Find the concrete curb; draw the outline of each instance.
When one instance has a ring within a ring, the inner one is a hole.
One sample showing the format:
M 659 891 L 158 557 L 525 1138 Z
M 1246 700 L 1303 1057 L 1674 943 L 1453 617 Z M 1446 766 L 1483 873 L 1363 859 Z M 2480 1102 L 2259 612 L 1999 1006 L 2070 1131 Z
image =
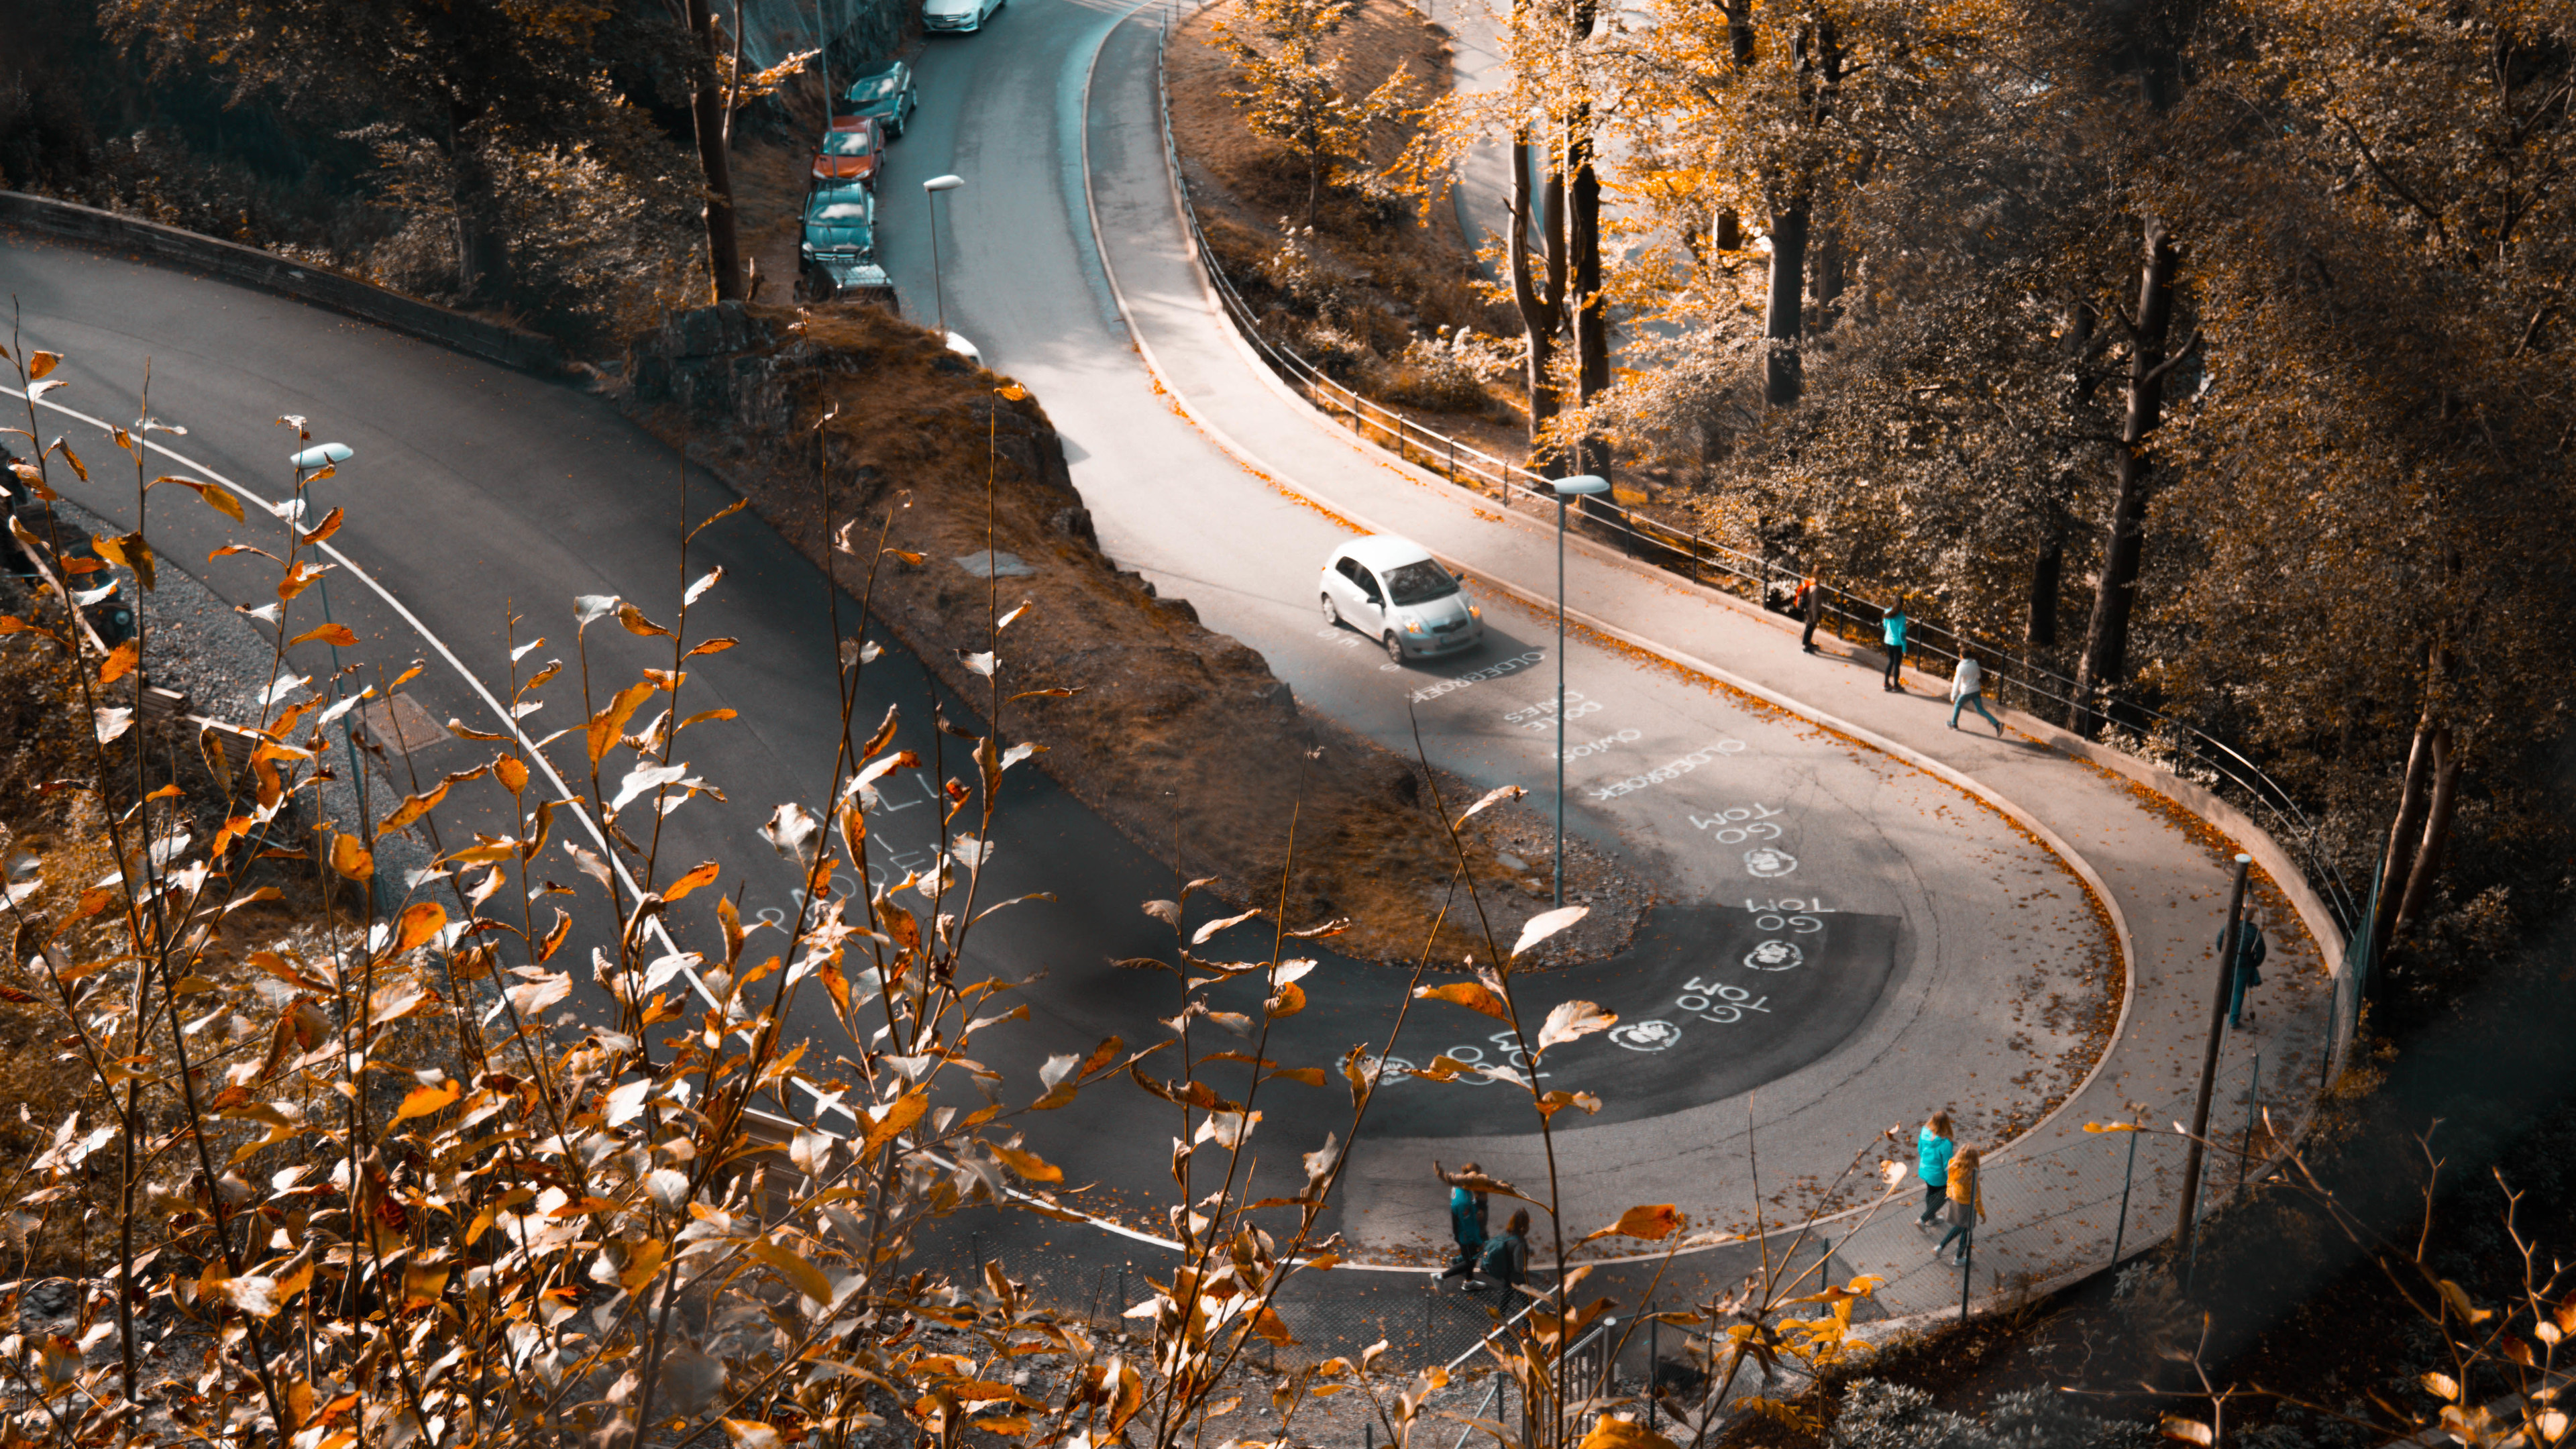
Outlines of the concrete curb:
M 158 265 L 196 269 L 274 294 L 309 303 L 464 354 L 547 378 L 575 376 L 576 368 L 554 339 L 481 319 L 332 272 L 306 267 L 266 251 L 75 203 L 0 190 L 0 224 L 136 255 Z

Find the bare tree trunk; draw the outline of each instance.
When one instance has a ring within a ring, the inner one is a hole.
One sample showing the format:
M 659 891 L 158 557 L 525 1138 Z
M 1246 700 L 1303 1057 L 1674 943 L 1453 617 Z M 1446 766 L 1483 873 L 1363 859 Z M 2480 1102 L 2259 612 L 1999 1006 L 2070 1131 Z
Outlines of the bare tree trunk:
M 2153 465 L 2144 443 L 2160 424 L 2178 251 L 2161 219 L 2150 217 L 2142 223 L 2143 252 L 2138 309 L 2133 332 L 2125 417 L 2117 466 L 2118 491 L 2102 569 L 2076 682 L 2087 704 L 2095 693 L 2123 680 L 2137 585 L 2143 557 L 2143 526 L 2153 482 Z M 2078 712 L 2077 730 L 2089 735 L 2098 728 L 2098 716 L 2088 708 Z
M 1840 227 L 1829 221 L 1812 229 L 1815 233 L 1811 246 L 1813 262 L 1808 283 L 1810 300 L 1814 307 L 1813 330 L 1820 335 L 1830 331 L 1839 317 L 1839 301 L 1846 287 L 1846 252 Z
M 1772 406 L 1793 406 L 1802 394 L 1802 377 L 1797 349 L 1803 333 L 1804 272 L 1809 236 L 1810 194 L 1802 188 L 1773 212 L 1770 231 L 1771 253 L 1765 334 L 1768 347 L 1765 364 L 1765 397 Z
M 2059 597 L 2063 582 L 2064 541 L 2062 532 L 2053 532 L 2043 543 L 2032 566 L 2027 596 L 2026 643 L 2034 649 L 2050 649 L 2057 644 Z
M 1527 390 L 1530 434 L 1536 471 L 1549 476 L 1562 476 L 1552 449 L 1541 441 L 1543 427 L 1558 414 L 1560 405 L 1552 372 L 1556 339 L 1563 325 L 1566 276 L 1562 182 L 1552 176 L 1545 197 L 1544 258 L 1532 258 L 1531 236 L 1539 228 L 1533 214 L 1532 148 L 1526 133 L 1516 137 L 1511 149 L 1513 176 L 1507 255 L 1514 298 L 1527 341 Z
M 2403 779 L 2397 816 L 2392 823 L 2380 871 L 2377 908 L 2367 927 L 2371 961 L 2381 961 L 2393 936 L 2406 882 L 2410 879 L 2421 842 L 2422 827 L 2429 808 L 2428 780 L 2431 774 L 2432 732 L 2428 722 L 2416 730 Z
M 1577 403 L 1588 403 L 1610 386 L 1606 308 L 1602 290 L 1600 231 L 1600 186 L 1595 167 L 1587 107 L 1579 110 L 1568 134 L 1568 237 L 1573 263 L 1572 327 L 1578 366 Z M 1612 462 L 1607 440 L 1588 431 L 1577 444 L 1574 462 L 1576 472 L 1606 477 Z
M 2430 789 L 2423 830 L 2414 855 L 2403 896 L 2389 930 L 2392 940 L 2418 921 L 2429 899 L 2434 879 L 2439 872 L 2454 813 L 2461 766 L 2456 757 L 2452 731 L 2447 725 L 2435 728 L 2430 739 Z
M 692 98 L 692 120 L 705 186 L 705 226 L 713 296 L 718 301 L 742 299 L 745 289 L 730 168 L 728 110 L 719 68 L 719 38 L 709 0 L 687 0 L 686 11 L 693 43 L 692 66 L 696 73 Z

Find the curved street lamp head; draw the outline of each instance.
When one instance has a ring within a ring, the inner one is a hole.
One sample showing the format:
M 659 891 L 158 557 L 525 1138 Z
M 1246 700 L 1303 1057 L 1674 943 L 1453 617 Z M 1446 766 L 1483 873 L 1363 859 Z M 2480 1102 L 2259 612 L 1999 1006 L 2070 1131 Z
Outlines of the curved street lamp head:
M 335 464 L 346 461 L 353 456 L 353 450 L 346 444 L 330 442 L 313 446 L 292 455 L 289 460 L 291 465 L 299 469 L 317 469 L 328 464 Z
M 1552 490 L 1559 498 L 1599 495 L 1610 491 L 1611 485 L 1608 480 L 1596 475 L 1580 475 L 1553 481 Z
M 961 188 L 966 184 L 963 177 L 952 174 L 946 174 L 925 180 L 922 184 L 925 192 L 934 193 L 949 191 Z

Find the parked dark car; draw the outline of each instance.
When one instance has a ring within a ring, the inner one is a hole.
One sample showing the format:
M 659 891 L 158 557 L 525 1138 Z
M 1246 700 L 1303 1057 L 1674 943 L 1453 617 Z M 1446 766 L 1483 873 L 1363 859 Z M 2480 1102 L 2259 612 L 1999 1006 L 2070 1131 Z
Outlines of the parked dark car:
M 879 263 L 874 248 L 874 195 L 867 186 L 855 180 L 818 183 L 807 193 L 800 250 L 803 286 L 810 301 L 854 300 L 895 307 L 896 299 L 890 279 Z
M 875 119 L 889 140 L 901 137 L 920 101 L 911 68 L 902 61 L 887 61 L 859 69 L 845 95 L 847 112 Z
M 85 598 L 80 610 L 104 642 L 111 647 L 131 639 L 137 630 L 133 608 L 112 570 L 100 558 L 85 531 L 55 517 L 52 505 L 18 482 L 7 467 L 14 457 L 6 447 L 0 447 L 0 568 L 34 590 L 44 589 L 37 566 L 38 561 L 59 580 L 66 579 L 76 597 Z M 6 518 L 14 517 L 37 542 L 34 560 L 7 526 Z M 64 557 L 98 566 L 93 569 L 63 567 Z M 63 557 L 55 556 L 53 542 L 59 538 Z

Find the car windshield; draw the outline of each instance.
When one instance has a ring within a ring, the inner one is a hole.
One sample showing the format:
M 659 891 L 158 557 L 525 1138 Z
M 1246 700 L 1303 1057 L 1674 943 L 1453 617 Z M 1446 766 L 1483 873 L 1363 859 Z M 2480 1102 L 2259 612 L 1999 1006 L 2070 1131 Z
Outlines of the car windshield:
M 833 130 L 826 135 L 823 149 L 828 154 L 836 156 L 866 156 L 872 151 L 871 137 L 865 127 Z
M 851 98 L 861 100 L 879 99 L 893 95 L 899 87 L 900 77 L 897 71 L 889 70 L 873 75 L 860 76 L 853 84 L 848 93 Z
M 1460 584 L 1447 570 L 1431 560 L 1425 559 L 1387 570 L 1384 576 L 1394 604 L 1414 605 L 1449 596 L 1459 591 Z

